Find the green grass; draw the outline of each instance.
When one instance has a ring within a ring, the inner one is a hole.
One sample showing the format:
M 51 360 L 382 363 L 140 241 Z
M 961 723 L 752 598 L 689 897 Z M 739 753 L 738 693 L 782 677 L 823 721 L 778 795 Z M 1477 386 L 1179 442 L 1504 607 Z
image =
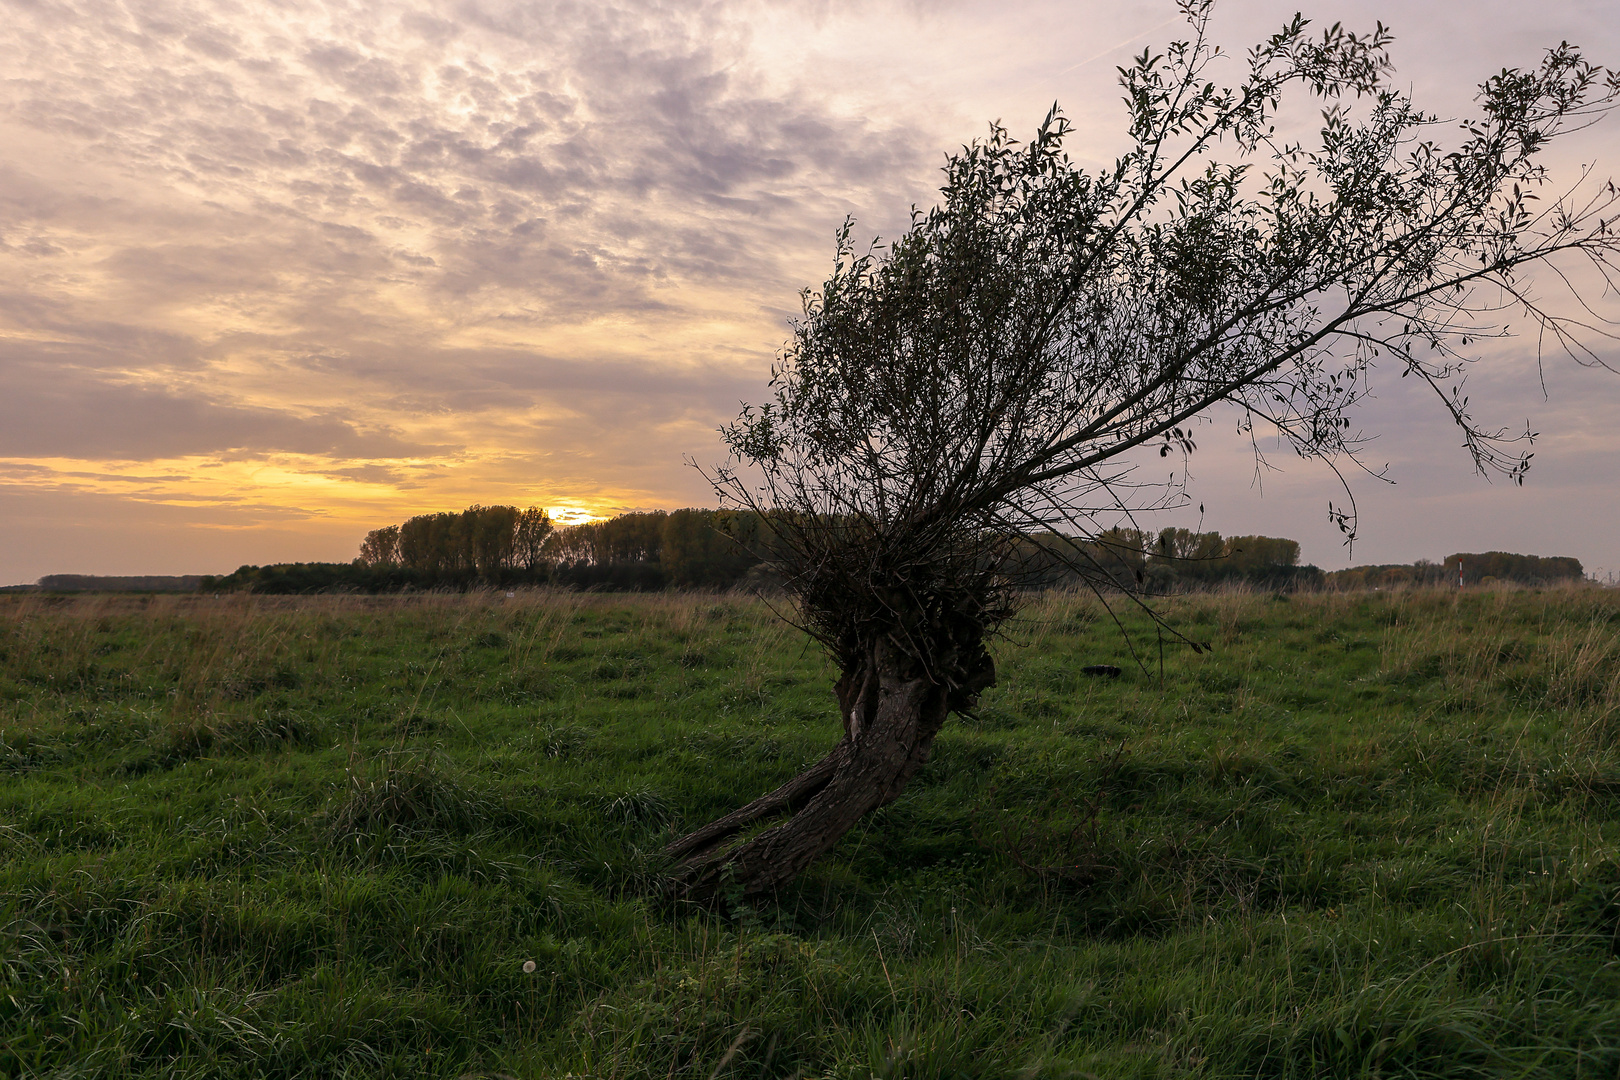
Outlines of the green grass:
M 667 904 L 654 891 L 662 842 L 780 783 L 829 747 L 838 733 L 826 661 L 760 604 L 733 598 L 564 594 L 401 598 L 8 598 L 0 608 L 0 1075 L 8 1077 L 510 1077 L 1609 1076 L 1620 1073 L 1620 593 L 1596 590 L 1192 597 L 1166 602 L 1173 620 L 1216 647 L 1203 657 L 1146 644 L 1144 671 L 1094 601 L 1058 594 L 1036 603 L 997 654 L 1003 678 L 974 718 L 950 722 L 931 762 L 900 801 L 872 816 L 776 905 L 728 917 Z M 1121 664 L 1117 682 L 1079 676 L 1089 663 Z

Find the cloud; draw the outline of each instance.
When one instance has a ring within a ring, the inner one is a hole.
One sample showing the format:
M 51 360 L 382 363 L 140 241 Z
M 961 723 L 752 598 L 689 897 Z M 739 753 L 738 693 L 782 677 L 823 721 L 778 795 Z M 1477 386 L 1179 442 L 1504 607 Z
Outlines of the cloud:
M 220 5 L 178 0 L 35 0 L 11 5 L 0 33 L 8 64 L 0 92 L 0 362 L 0 459 L 13 483 L 115 499 L 202 500 L 209 524 L 260 522 L 261 506 L 355 528 L 420 510 L 500 500 L 611 507 L 677 504 L 709 497 L 683 459 L 718 456 L 714 427 L 760 393 L 800 289 L 826 271 L 833 229 L 850 213 L 864 233 L 891 235 L 933 191 L 940 156 L 1000 115 L 1017 131 L 1061 96 L 1086 131 L 1118 129 L 1111 43 L 1132 41 L 1168 17 L 1169 4 L 935 3 L 588 0 L 286 0 L 278 4 Z M 1492 38 L 1491 64 L 1459 66 L 1433 48 L 1418 77 L 1465 86 L 1510 50 Z M 1293 11 L 1231 6 L 1241 42 Z M 1571 6 L 1552 5 L 1531 20 L 1573 38 Z M 1495 7 L 1487 23 L 1512 38 L 1526 18 Z M 1445 19 L 1419 13 L 1413 59 Z M 1075 152 L 1107 161 L 1114 146 L 1098 139 Z
M 0 455 L 153 459 L 206 452 L 293 451 L 345 459 L 463 451 L 465 444 L 401 436 L 403 428 L 488 427 L 529 444 L 589 431 L 599 438 L 630 415 L 653 425 L 697 413 L 724 418 L 774 347 L 770 301 L 798 286 L 794 262 L 824 243 L 839 210 L 897 173 L 918 172 L 928 144 L 914 130 L 833 108 L 813 95 L 780 96 L 752 73 L 746 19 L 728 7 L 454 2 L 385 9 L 310 1 L 246 10 L 172 3 L 133 9 L 105 0 L 67 0 L 20 9 L 6 31 L 15 71 L 1 89 L 8 129 L 39 152 L 15 157 L 0 174 L 7 225 L 0 242 L 0 381 L 6 390 Z M 740 325 L 754 342 L 739 358 L 732 333 Z
M 745 33 L 713 7 L 686 16 L 656 7 L 466 4 L 401 13 L 391 33 L 371 28 L 372 16 L 308 2 L 233 28 L 198 9 L 169 20 L 132 20 L 119 11 L 86 3 L 29 27 L 31 73 L 12 82 L 16 118 L 144 181 L 169 183 L 265 221 L 281 215 L 355 230 L 340 253 L 358 257 L 388 233 L 410 234 L 447 273 L 426 283 L 430 292 L 505 287 L 565 298 L 571 313 L 640 308 L 646 280 L 699 272 L 711 278 L 754 280 L 776 258 L 770 247 L 744 241 L 760 217 L 779 218 L 798 201 L 916 169 L 929 148 L 912 133 L 833 113 L 816 100 L 765 96 L 742 63 Z M 223 287 L 264 287 L 253 275 L 298 267 L 296 262 L 176 248 L 159 271 L 160 281 L 187 284 L 182 267 Z M 109 268 L 165 262 L 158 252 L 131 249 Z M 194 28 L 182 39 L 173 30 L 182 22 Z M 311 270 L 332 270 L 317 253 Z
M 103 382 L 70 369 L 43 371 L 12 364 L 0 372 L 0 456 L 124 460 L 150 460 L 211 453 L 280 451 L 347 458 L 418 456 L 430 448 L 408 445 L 387 431 L 365 431 L 347 419 L 331 412 L 300 417 L 283 410 L 222 402 L 172 389 Z

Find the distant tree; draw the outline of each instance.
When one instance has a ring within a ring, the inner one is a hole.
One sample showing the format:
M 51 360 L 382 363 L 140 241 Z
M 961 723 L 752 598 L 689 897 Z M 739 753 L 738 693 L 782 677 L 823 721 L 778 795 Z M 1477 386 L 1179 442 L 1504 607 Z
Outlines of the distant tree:
M 1152 553 L 1156 560 L 1185 569 L 1197 569 L 1208 565 L 1226 553 L 1226 544 L 1218 532 L 1195 532 L 1180 528 L 1166 528 L 1160 532 L 1154 543 Z
M 400 526 L 394 525 L 370 531 L 361 544 L 359 559 L 362 563 L 373 566 L 391 565 L 400 563 L 399 550 Z
M 372 554 L 391 551 L 392 557 L 380 561 L 393 562 L 430 578 L 478 578 L 493 582 L 520 565 L 531 571 L 537 569 L 541 561 L 540 553 L 552 525 L 543 510 L 520 511 L 515 507 L 474 505 L 459 513 L 444 512 L 414 516 L 401 525 L 373 531 L 362 545 L 361 561 L 376 565 L 380 563 Z
M 415 515 L 399 526 L 398 548 L 399 560 L 406 568 L 417 571 L 430 571 L 433 561 L 431 543 L 433 515 Z
M 1579 560 L 1571 557 L 1542 557 L 1493 551 L 1482 553 L 1458 553 L 1447 557 L 1444 564 L 1451 569 L 1451 579 L 1454 583 L 1459 562 L 1463 568 L 1465 584 L 1479 582 L 1487 577 L 1529 585 L 1545 584 L 1584 579 L 1584 569 Z
M 517 530 L 522 512 L 512 506 L 482 506 L 474 505 L 462 513 L 461 540 L 465 550 L 463 560 L 477 576 L 487 580 L 495 580 L 514 566 Z
M 1384 363 L 1431 386 L 1479 468 L 1521 480 L 1530 460 L 1527 442 L 1477 422 L 1457 384 L 1475 340 L 1505 331 L 1505 300 L 1538 331 L 1578 352 L 1577 324 L 1542 307 L 1524 286 L 1523 270 L 1551 259 L 1585 256 L 1606 275 L 1620 246 L 1609 228 L 1617 197 L 1611 185 L 1588 201 L 1545 195 L 1538 154 L 1553 137 L 1614 104 L 1620 81 L 1563 44 L 1533 70 L 1508 70 L 1487 80 L 1457 149 L 1441 148 L 1437 122 L 1385 82 L 1387 31 L 1357 37 L 1337 26 L 1314 38 L 1299 17 L 1249 52 L 1235 87 L 1213 82 L 1216 51 L 1206 38 L 1210 0 L 1182 0 L 1192 34 L 1162 53 L 1146 51 L 1122 72 L 1132 144 L 1111 168 L 1089 174 L 1063 153 L 1068 124 L 1055 109 L 1026 145 L 1000 129 L 947 159 L 942 199 L 886 249 L 856 250 L 846 221 L 827 283 L 804 296 L 804 314 L 773 376 L 771 401 L 748 409 L 724 433 L 734 458 L 711 477 L 723 498 L 768 520 L 774 561 L 800 624 L 824 646 L 841 673 L 835 686 L 845 736 L 826 757 L 773 792 L 668 845 L 676 887 L 699 898 L 726 888 L 765 894 L 789 881 L 871 810 L 895 799 L 922 765 L 948 714 L 970 708 L 997 677 L 985 640 L 1017 610 L 1016 539 L 1069 534 L 1075 569 L 1113 585 L 1099 552 L 1130 566 L 1125 548 L 1101 541 L 1101 519 L 1166 498 L 1130 471 L 1143 450 L 1179 459 L 1192 452 L 1191 422 L 1218 405 L 1236 406 L 1245 426 L 1267 425 L 1300 454 L 1328 458 L 1357 449 L 1348 414 Z M 1327 102 L 1319 141 L 1308 150 L 1274 131 L 1281 100 L 1297 84 Z M 1354 529 L 1353 510 L 1331 508 L 1342 529 Z
M 516 520 L 513 544 L 514 555 L 517 565 L 532 574 L 538 572 L 544 564 L 546 543 L 553 531 L 553 524 L 546 510 L 532 506 L 519 513 Z
M 595 532 L 591 522 L 574 525 L 567 525 L 553 529 L 544 544 L 544 554 L 548 560 L 563 564 L 590 560 L 595 550 Z
M 739 525 L 748 530 L 754 523 L 739 520 L 743 515 L 699 509 L 683 509 L 669 513 L 663 522 L 660 546 L 660 560 L 670 584 L 682 588 L 724 588 L 736 584 L 749 569 L 761 560 L 737 534 Z
M 1217 531 L 1198 532 L 1177 528 L 1166 528 L 1152 542 L 1149 561 L 1161 576 L 1154 579 L 1159 583 L 1210 583 L 1241 581 L 1273 585 L 1288 583 L 1299 584 L 1303 577 L 1285 573 L 1299 566 L 1299 542 L 1289 539 L 1253 535 L 1223 538 Z M 1307 584 L 1315 582 L 1314 575 Z
M 453 573 L 461 569 L 460 514 L 441 512 L 414 516 L 401 525 L 398 544 L 400 561 L 406 568 L 431 576 Z
M 656 562 L 660 560 L 664 526 L 667 515 L 664 511 L 624 513 L 599 524 L 597 561 L 611 563 L 644 562 Z
M 1062 537 L 1055 551 L 1073 565 L 1077 554 L 1081 559 L 1080 565 L 1086 573 L 1082 576 L 1095 581 L 1106 581 L 1111 585 L 1127 590 L 1144 583 L 1147 560 L 1153 539 L 1150 533 L 1137 529 L 1115 526 L 1097 533 L 1090 540 L 1077 544 L 1055 532 L 1051 535 Z
M 1271 569 L 1298 566 L 1300 545 L 1294 540 L 1261 536 L 1238 536 L 1227 538 L 1223 544 L 1223 555 L 1231 576 L 1255 575 Z
M 552 536 L 547 549 L 553 556 L 568 561 L 602 565 L 615 563 L 656 562 L 660 558 L 665 511 L 627 513 L 608 519 L 580 524 L 557 530 Z

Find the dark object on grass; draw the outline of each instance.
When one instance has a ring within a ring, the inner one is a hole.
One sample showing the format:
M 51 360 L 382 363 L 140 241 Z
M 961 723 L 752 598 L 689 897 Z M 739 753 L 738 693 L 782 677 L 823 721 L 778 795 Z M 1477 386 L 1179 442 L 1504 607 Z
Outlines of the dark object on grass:
M 1082 674 L 1095 677 L 1118 678 L 1122 672 L 1120 667 L 1112 665 L 1098 664 L 1085 666 L 1080 669 Z
M 1163 52 L 1148 49 L 1120 72 L 1130 112 L 1130 145 L 1112 168 L 1087 174 L 1064 151 L 1069 124 L 1055 109 L 1027 143 L 1001 129 L 947 159 L 941 202 L 890 244 L 859 251 L 845 222 L 831 278 L 803 295 L 803 315 L 773 375 L 769 403 L 749 407 L 723 432 L 733 458 L 709 476 L 724 504 L 759 515 L 765 552 L 801 625 L 840 669 L 836 689 L 845 735 L 826 757 L 773 792 L 668 845 L 676 892 L 689 897 L 772 893 L 793 879 L 869 812 L 896 800 L 925 761 L 948 714 L 971 709 L 997 676 L 986 642 L 1016 611 L 1032 565 L 1057 557 L 1107 598 L 1147 589 L 1141 574 L 1109 574 L 1125 558 L 1106 528 L 1121 514 L 1181 505 L 1196 418 L 1233 406 L 1245 434 L 1267 428 L 1305 457 L 1354 457 L 1363 437 L 1350 417 L 1376 371 L 1397 367 L 1435 391 L 1479 470 L 1522 480 L 1532 439 L 1476 418 L 1459 385 L 1475 347 L 1506 333 L 1509 317 L 1588 364 L 1599 362 L 1577 335 L 1607 333 L 1540 305 L 1524 271 L 1554 259 L 1548 280 L 1584 293 L 1620 283 L 1619 194 L 1612 184 L 1547 189 L 1538 150 L 1620 102 L 1620 79 L 1560 44 L 1536 67 L 1492 76 L 1454 153 L 1440 146 L 1438 123 L 1386 79 L 1388 31 L 1308 33 L 1300 16 L 1236 61 L 1240 84 L 1223 89 L 1207 30 L 1212 0 L 1182 0 L 1192 33 Z M 1319 144 L 1304 149 L 1274 133 L 1278 104 L 1296 86 L 1325 100 Z M 1147 609 L 1165 643 L 1201 647 Z M 1140 458 L 1156 449 L 1171 471 L 1149 477 Z M 1331 519 L 1353 536 L 1354 509 L 1330 505 Z

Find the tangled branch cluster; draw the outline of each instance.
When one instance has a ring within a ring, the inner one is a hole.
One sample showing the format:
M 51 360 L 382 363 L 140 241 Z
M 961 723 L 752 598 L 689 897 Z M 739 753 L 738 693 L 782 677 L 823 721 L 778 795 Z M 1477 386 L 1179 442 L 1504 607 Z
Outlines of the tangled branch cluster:
M 1017 577 L 1033 542 L 1086 570 L 1101 517 L 1166 505 L 1185 494 L 1173 483 L 1137 481 L 1132 463 L 1142 448 L 1183 456 L 1193 451 L 1192 422 L 1221 404 L 1237 407 L 1244 431 L 1267 426 L 1302 455 L 1356 461 L 1351 412 L 1384 362 L 1430 385 L 1459 429 L 1477 468 L 1522 481 L 1534 436 L 1481 426 L 1460 387 L 1476 341 L 1505 333 L 1513 310 L 1584 363 L 1599 361 L 1582 343 L 1604 327 L 1552 312 L 1526 286 L 1523 269 L 1583 255 L 1610 282 L 1614 274 L 1616 188 L 1551 197 L 1538 154 L 1552 138 L 1611 108 L 1620 96 L 1620 78 L 1562 44 L 1532 70 L 1506 70 L 1483 85 L 1460 147 L 1447 151 L 1435 139 L 1438 121 L 1387 85 L 1389 31 L 1359 37 L 1337 26 L 1313 36 L 1300 18 L 1248 53 L 1239 85 L 1221 87 L 1210 76 L 1222 54 L 1206 40 L 1211 0 L 1185 0 L 1189 39 L 1121 69 L 1133 145 L 1107 172 L 1089 174 L 1064 153 L 1069 124 L 1055 107 L 1027 144 L 999 127 L 949 159 L 941 199 L 890 246 L 857 250 L 849 221 L 839 233 L 833 275 L 803 296 L 804 314 L 773 376 L 771 398 L 723 430 L 733 459 L 711 477 L 724 499 L 768 514 L 776 531 L 775 551 L 804 623 L 844 662 L 879 632 L 946 676 L 961 663 L 951 643 L 979 639 L 1015 610 Z M 1325 102 L 1319 140 L 1309 148 L 1276 137 L 1276 113 L 1293 83 Z M 1353 535 L 1354 509 L 1331 508 L 1342 529 Z

